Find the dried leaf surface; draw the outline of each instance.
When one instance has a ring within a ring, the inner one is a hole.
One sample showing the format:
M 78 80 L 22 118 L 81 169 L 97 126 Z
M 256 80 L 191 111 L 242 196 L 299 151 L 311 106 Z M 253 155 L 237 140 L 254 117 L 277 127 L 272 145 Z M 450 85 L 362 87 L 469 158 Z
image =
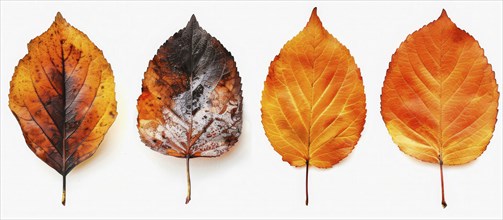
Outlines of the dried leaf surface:
M 496 120 L 499 93 L 495 79 L 495 75 L 480 45 L 473 37 L 453 23 L 444 10 L 439 18 L 408 36 L 393 55 L 384 83 L 381 100 L 381 112 L 389 132 L 395 142 L 403 152 L 420 160 L 427 162 L 440 164 L 455 165 L 467 163 L 479 157 L 485 150 L 492 136 Z
M 269 73 L 265 82 L 262 97 L 262 121 L 266 134 L 274 149 L 282 156 L 283 160 L 297 167 L 307 165 L 307 172 L 309 165 L 324 168 L 329 168 L 343 159 L 352 151 L 360 137 L 365 121 L 366 114 L 364 89 L 360 71 L 348 49 L 329 33 L 322 25 L 315 8 L 307 25 L 299 34 L 286 43 L 269 67 Z
M 110 64 L 106 61 L 101 50 L 97 48 L 85 34 L 72 26 L 58 13 L 51 27 L 45 32 L 28 43 L 28 54 L 19 63 L 12 78 L 9 99 L 9 106 L 16 117 L 20 125 L 27 144 L 38 157 L 65 177 L 74 167 L 94 154 L 108 129 L 114 121 L 116 116 L 115 84 Z
M 167 40 L 159 49 L 157 53 L 150 62 L 143 81 L 142 93 L 138 99 L 138 127 L 141 139 L 147 146 L 161 153 L 182 158 L 187 158 L 187 173 L 189 158 L 200 157 L 216 157 L 226 152 L 236 143 L 241 131 L 242 119 L 242 101 L 241 80 L 232 56 L 217 39 L 213 37 L 200 27 L 195 17 L 193 16 L 186 26 Z M 190 201 L 190 183 L 189 192 L 186 202 Z

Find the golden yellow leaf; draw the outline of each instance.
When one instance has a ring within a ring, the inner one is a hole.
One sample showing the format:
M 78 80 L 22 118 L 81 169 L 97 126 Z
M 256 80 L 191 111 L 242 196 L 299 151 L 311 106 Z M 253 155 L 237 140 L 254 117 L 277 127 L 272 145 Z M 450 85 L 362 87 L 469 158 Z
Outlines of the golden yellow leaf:
M 304 29 L 296 36 L 285 44 L 270 66 L 269 73 L 265 82 L 262 97 L 262 121 L 267 137 L 276 151 L 282 156 L 283 160 L 293 166 L 300 167 L 306 165 L 306 206 L 308 203 L 307 183 L 309 165 L 321 168 L 329 168 L 343 159 L 351 152 L 359 139 L 365 120 L 366 113 L 364 89 L 359 69 L 356 64 L 348 49 L 329 33 L 323 26 L 317 14 L 318 9 L 314 8 L 309 21 Z

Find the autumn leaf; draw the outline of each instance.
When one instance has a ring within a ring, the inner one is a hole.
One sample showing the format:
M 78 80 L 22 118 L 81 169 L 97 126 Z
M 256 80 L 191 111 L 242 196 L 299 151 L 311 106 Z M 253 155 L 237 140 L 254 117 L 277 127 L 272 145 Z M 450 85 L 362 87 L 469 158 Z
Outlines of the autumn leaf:
M 455 25 L 443 10 L 439 18 L 408 36 L 393 55 L 384 83 L 381 100 L 381 112 L 389 132 L 401 151 L 422 161 L 439 164 L 440 170 L 443 208 L 447 206 L 444 195 L 443 165 L 455 165 L 464 164 L 476 159 L 484 152 L 492 136 L 496 120 L 499 93 L 498 92 L 494 73 L 478 42 L 469 34 Z
M 192 16 L 186 27 L 177 32 L 164 43 L 150 62 L 143 80 L 142 93 L 138 99 L 138 127 L 141 139 L 148 147 L 163 154 L 186 159 L 186 166 L 188 190 L 186 204 L 191 200 L 191 187 L 190 180 L 189 159 L 197 157 L 217 157 L 228 151 L 237 141 L 241 131 L 242 121 L 242 101 L 241 80 L 231 53 L 225 49 L 221 43 L 200 27 L 195 17 Z
M 12 78 L 9 99 L 9 106 L 19 123 L 28 146 L 37 156 L 63 176 L 63 193 L 62 202 L 65 206 L 66 196 L 66 176 L 73 168 L 94 154 L 108 129 L 114 121 L 117 114 L 114 85 L 114 80 L 111 68 L 102 53 L 85 34 L 67 23 L 60 13 L 57 13 L 55 20 L 49 29 L 41 35 L 30 41 L 28 45 L 28 53 L 19 63 Z
M 343 159 L 351 152 L 359 139 L 365 120 L 366 113 L 364 89 L 359 69 L 356 64 L 348 49 L 330 34 L 323 26 L 317 14 L 318 9 L 314 8 L 309 21 L 304 29 L 296 36 L 286 43 L 269 67 L 269 73 L 265 82 L 262 97 L 262 121 L 266 134 L 274 149 L 281 155 L 283 160 L 296 167 L 306 166 L 306 205 L 308 205 L 308 177 L 309 165 L 321 168 L 329 168 Z

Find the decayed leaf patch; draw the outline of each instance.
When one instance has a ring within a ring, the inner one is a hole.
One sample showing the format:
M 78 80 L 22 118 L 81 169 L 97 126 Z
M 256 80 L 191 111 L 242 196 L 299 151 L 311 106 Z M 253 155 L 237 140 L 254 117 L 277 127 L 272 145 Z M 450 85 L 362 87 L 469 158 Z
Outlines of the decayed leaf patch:
M 242 120 L 242 102 L 241 79 L 232 56 L 217 39 L 213 37 L 200 27 L 195 17 L 193 15 L 186 27 L 177 32 L 164 43 L 150 62 L 143 80 L 142 93 L 138 99 L 138 128 L 142 141 L 152 149 L 164 154 L 186 159 L 188 190 L 186 204 L 191 198 L 189 163 L 190 158 L 201 157 L 216 157 L 228 151 L 236 142 L 241 132 Z

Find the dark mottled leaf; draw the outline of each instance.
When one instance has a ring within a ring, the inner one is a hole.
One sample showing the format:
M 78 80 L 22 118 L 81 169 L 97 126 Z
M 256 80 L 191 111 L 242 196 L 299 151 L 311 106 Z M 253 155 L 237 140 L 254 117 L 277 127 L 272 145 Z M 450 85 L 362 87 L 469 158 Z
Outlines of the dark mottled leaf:
M 164 43 L 150 62 L 143 80 L 142 93 L 138 99 L 138 127 L 141 139 L 147 146 L 161 153 L 186 159 L 187 165 L 188 192 L 186 203 L 190 202 L 190 186 L 189 159 L 196 157 L 216 157 L 226 152 L 236 143 L 241 131 L 242 101 L 241 81 L 233 57 L 217 39 L 213 37 L 200 27 L 195 17 L 193 15 L 186 27 L 175 34 Z

